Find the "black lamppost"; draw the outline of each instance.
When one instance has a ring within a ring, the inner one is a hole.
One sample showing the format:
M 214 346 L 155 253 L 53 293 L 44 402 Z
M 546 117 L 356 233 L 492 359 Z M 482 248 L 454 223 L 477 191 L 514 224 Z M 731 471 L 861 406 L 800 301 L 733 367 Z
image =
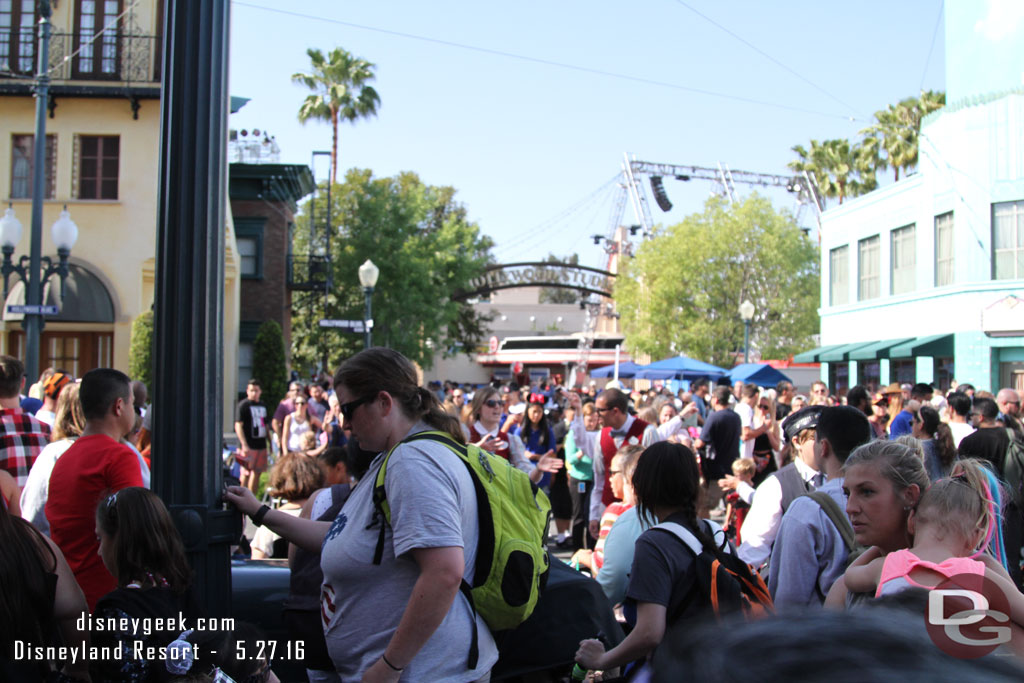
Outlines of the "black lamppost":
M 739 307 L 739 314 L 744 323 L 744 363 L 749 362 L 749 354 L 750 346 L 749 339 L 750 325 L 755 312 L 755 306 L 748 300 L 744 300 Z
M 15 273 L 26 286 L 26 302 L 30 308 L 24 314 L 23 326 L 26 330 L 26 377 L 33 378 L 38 377 L 40 334 L 44 324 L 41 310 L 42 290 L 53 275 L 59 275 L 61 279 L 61 302 L 64 296 L 64 286 L 68 273 L 68 258 L 78 236 L 78 228 L 72 220 L 65 205 L 58 219 L 51 228 L 51 235 L 57 248 L 58 260 L 56 264 L 49 256 L 41 256 L 41 213 L 38 221 L 40 229 L 36 230 L 36 215 L 34 211 L 30 248 L 32 256 L 21 255 L 16 265 L 13 261 L 14 250 L 22 236 L 22 225 L 15 215 L 13 208 L 9 207 L 0 221 L 0 246 L 3 256 L 0 272 L 3 278 L 4 302 L 8 297 L 10 276 Z
M 371 300 L 374 288 L 377 282 L 379 275 L 379 269 L 371 260 L 367 259 L 358 269 L 358 275 L 365 294 L 365 303 L 364 326 L 365 339 L 364 348 L 370 348 L 372 344 L 372 328 L 373 324 L 371 308 Z

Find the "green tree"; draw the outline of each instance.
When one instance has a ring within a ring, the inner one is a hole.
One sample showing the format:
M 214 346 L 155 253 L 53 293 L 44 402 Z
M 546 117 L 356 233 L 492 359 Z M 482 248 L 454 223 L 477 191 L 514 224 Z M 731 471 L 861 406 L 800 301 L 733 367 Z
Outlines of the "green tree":
M 153 381 L 154 376 L 153 353 L 153 331 L 154 317 L 153 310 L 142 312 L 132 323 L 130 337 L 129 362 L 129 373 L 132 378 L 143 382 L 152 396 L 154 388 Z
M 875 123 L 859 132 L 864 136 L 863 144 L 877 170 L 893 169 L 895 182 L 899 180 L 901 170 L 905 174 L 917 166 L 919 154 L 919 137 L 921 122 L 925 115 L 945 106 L 945 93 L 924 90 L 918 98 L 910 97 L 875 113 Z
M 738 314 L 739 304 L 747 298 L 756 305 L 751 328 L 751 344 L 764 358 L 782 357 L 808 348 L 818 330 L 819 268 L 817 249 L 797 225 L 790 212 L 777 212 L 768 200 L 755 194 L 731 206 L 718 196 L 707 199 L 703 213 L 691 215 L 681 223 L 658 231 L 653 239 L 642 243 L 634 259 L 626 261 L 615 285 L 615 299 L 628 346 L 632 353 L 647 353 L 658 359 L 678 351 L 696 359 L 731 367 L 737 351 L 743 348 L 744 326 Z
M 288 372 L 282 328 L 275 320 L 266 320 L 260 326 L 253 344 L 253 376 L 261 382 L 262 393 L 261 400 L 272 413 L 287 392 L 288 384 Z
M 342 48 L 335 48 L 325 57 L 320 50 L 311 48 L 307 50 L 312 66 L 312 73 L 294 73 L 292 81 L 301 83 L 314 92 L 307 96 L 300 108 L 298 115 L 299 121 L 304 124 L 311 119 L 329 121 L 332 127 L 332 149 L 330 181 L 337 183 L 338 155 L 338 130 L 339 120 L 350 122 L 375 115 L 380 102 L 379 94 L 368 83 L 375 79 L 374 64 L 351 54 Z
M 573 304 L 580 300 L 580 293 L 575 290 L 557 287 L 543 287 L 540 292 L 539 303 L 568 304 Z M 552 263 L 578 265 L 579 261 L 579 256 L 575 253 L 566 257 L 559 257 L 550 253 L 544 261 L 544 263 Z
M 407 172 L 388 178 L 375 178 L 369 170 L 349 169 L 344 182 L 332 187 L 332 225 L 339 226 L 340 235 L 331 241 L 333 285 L 325 299 L 322 291 L 293 297 L 292 360 L 297 367 L 318 366 L 326 350 L 329 370 L 335 368 L 344 358 L 362 349 L 364 336 L 316 326 L 319 318 L 362 320 L 365 297 L 358 280 L 358 267 L 368 258 L 381 270 L 372 300 L 373 343 L 394 348 L 421 365 L 429 366 L 436 348 L 451 356 L 460 350 L 470 355 L 484 334 L 487 321 L 469 305 L 451 300 L 454 293 L 468 289 L 471 280 L 481 274 L 490 260 L 492 241 L 467 219 L 466 209 L 456 201 L 454 188 L 425 185 L 415 173 Z M 323 253 L 322 229 L 317 231 L 317 242 L 310 244 L 308 201 L 298 219 L 294 249 L 295 254 Z M 326 216 L 325 192 L 318 192 L 314 214 L 319 222 Z

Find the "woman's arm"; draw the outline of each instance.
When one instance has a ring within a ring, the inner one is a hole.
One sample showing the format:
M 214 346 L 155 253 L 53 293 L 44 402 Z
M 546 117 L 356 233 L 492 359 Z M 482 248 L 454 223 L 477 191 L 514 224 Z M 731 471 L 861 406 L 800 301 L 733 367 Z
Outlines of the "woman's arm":
M 5 471 L 0 471 L 3 476 L 0 476 L 0 491 L 7 502 L 8 513 L 16 517 L 21 517 L 21 513 L 20 502 L 21 492 L 14 477 Z
M 325 537 L 331 526 L 331 522 L 324 522 L 302 519 L 278 510 L 269 510 L 263 518 L 263 524 L 283 538 L 308 551 L 319 552 Z M 238 486 L 230 486 L 225 490 L 224 499 L 237 507 L 242 514 L 252 517 L 262 506 L 259 500 L 246 488 Z
M 402 673 L 394 669 L 405 669 L 436 630 L 448 613 L 458 593 L 464 570 L 464 555 L 461 547 L 415 548 L 409 553 L 420 568 L 420 573 L 399 624 L 384 652 L 383 656 L 364 673 L 363 682 L 386 681 L 397 681 Z
M 770 425 L 770 427 L 766 433 L 772 448 L 775 452 L 781 450 L 782 444 L 777 423 L 773 419 Z
M 845 611 L 846 607 L 846 597 L 848 593 L 843 577 L 841 575 L 834 583 L 830 589 L 824 602 L 824 606 L 829 609 Z
M 90 645 L 89 631 L 78 631 L 77 624 L 79 618 L 89 613 L 89 609 L 82 591 L 74 577 L 73 573 L 58 546 L 48 538 L 42 537 L 53 552 L 56 559 L 55 573 L 58 577 L 54 605 L 54 617 L 64 644 L 72 647 L 85 649 Z M 75 678 L 90 680 L 87 661 L 80 660 L 76 662 L 67 662 L 62 673 Z
M 281 434 L 281 453 L 285 454 L 289 452 L 288 445 L 290 438 L 290 430 L 292 419 L 290 412 L 284 419 Z
M 606 652 L 603 645 L 599 640 L 591 639 L 582 641 L 576 655 L 576 662 L 589 670 L 607 670 L 636 660 L 646 656 L 660 643 L 665 633 L 666 621 L 666 607 L 658 604 L 641 602 L 637 604 L 637 624 L 628 636 L 616 647 Z

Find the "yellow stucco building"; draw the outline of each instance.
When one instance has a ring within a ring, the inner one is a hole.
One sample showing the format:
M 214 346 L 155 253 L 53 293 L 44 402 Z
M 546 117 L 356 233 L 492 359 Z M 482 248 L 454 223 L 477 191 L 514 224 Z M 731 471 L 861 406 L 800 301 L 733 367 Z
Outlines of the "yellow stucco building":
M 40 348 L 40 367 L 62 367 L 78 376 L 95 367 L 113 367 L 128 372 L 131 321 L 154 304 L 159 159 L 162 4 L 159 0 L 62 0 L 53 9 L 50 55 L 51 79 L 49 114 L 46 120 L 47 149 L 42 254 L 57 258 L 50 230 L 65 204 L 80 233 L 69 260 L 71 267 L 59 316 L 47 317 Z M 15 248 L 14 260 L 29 252 L 35 108 L 32 86 L 37 65 L 38 35 L 35 0 L 15 0 L 0 4 L 0 192 L 24 226 L 24 235 Z M 239 328 L 239 256 L 228 210 L 225 246 L 224 390 L 222 396 L 225 431 L 231 431 L 237 384 L 237 343 Z M 18 315 L 8 314 L 4 307 L 0 351 L 24 358 L 24 336 Z M 24 287 L 12 277 L 7 304 L 24 302 Z M 44 303 L 61 303 L 56 278 L 44 292 Z

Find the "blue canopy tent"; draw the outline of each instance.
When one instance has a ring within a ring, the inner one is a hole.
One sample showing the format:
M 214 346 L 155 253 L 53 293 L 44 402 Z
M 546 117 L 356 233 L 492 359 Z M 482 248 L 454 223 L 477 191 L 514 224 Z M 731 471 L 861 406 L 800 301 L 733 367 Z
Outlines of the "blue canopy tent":
M 634 377 L 638 369 L 643 367 L 633 362 L 630 361 L 619 364 L 619 378 L 624 379 L 629 379 Z M 611 364 L 594 370 L 589 373 L 591 377 L 604 378 L 609 378 L 614 377 L 615 365 Z
M 693 380 L 705 377 L 711 379 L 716 379 L 728 374 L 728 370 L 684 356 L 677 356 L 652 363 L 641 367 L 634 376 L 639 379 L 678 379 Z
M 735 366 L 727 373 L 732 382 L 741 381 L 765 387 L 774 387 L 779 381 L 787 381 L 792 383 L 791 379 L 781 372 L 768 364 L 760 363 L 746 363 Z

